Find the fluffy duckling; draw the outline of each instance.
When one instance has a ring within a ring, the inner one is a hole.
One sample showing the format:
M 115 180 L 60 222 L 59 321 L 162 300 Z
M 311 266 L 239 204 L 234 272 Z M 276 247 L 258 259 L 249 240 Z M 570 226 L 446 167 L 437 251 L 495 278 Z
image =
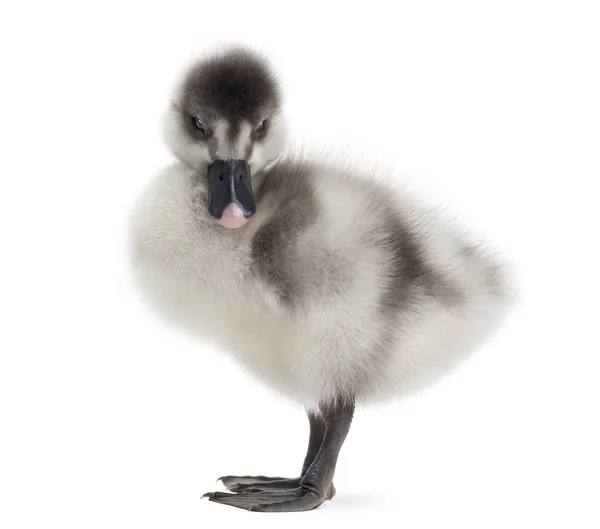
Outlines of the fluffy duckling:
M 262 379 L 305 406 L 310 424 L 309 445 L 299 478 L 227 476 L 220 479 L 232 493 L 214 492 L 204 495 L 212 501 L 255 511 L 300 511 L 316 508 L 335 494 L 333 477 L 339 452 L 350 427 L 356 403 L 390 398 L 428 382 L 460 361 L 490 335 L 507 311 L 510 281 L 501 262 L 493 254 L 404 193 L 358 172 L 283 153 L 286 138 L 280 84 L 262 56 L 236 47 L 210 56 L 189 69 L 175 94 L 165 122 L 165 138 L 178 161 L 161 172 L 139 201 L 133 224 L 133 255 L 139 284 L 158 312 L 232 353 Z

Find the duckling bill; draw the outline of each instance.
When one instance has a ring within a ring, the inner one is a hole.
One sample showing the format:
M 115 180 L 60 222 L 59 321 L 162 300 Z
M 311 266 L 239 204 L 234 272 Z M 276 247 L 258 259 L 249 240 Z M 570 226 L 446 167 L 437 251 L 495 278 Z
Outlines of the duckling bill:
M 165 139 L 177 160 L 158 175 L 141 197 L 133 217 L 132 254 L 139 286 L 158 314 L 219 345 L 252 371 L 256 377 L 305 407 L 310 430 L 307 450 L 298 476 L 290 478 L 228 475 L 220 478 L 229 492 L 211 492 L 204 495 L 212 501 L 242 509 L 267 512 L 303 511 L 317 508 L 336 494 L 333 479 L 340 452 L 351 425 L 357 404 L 395 398 L 438 378 L 459 363 L 487 339 L 503 320 L 511 301 L 511 279 L 502 260 L 482 244 L 453 227 L 440 213 L 422 207 L 413 197 L 367 175 L 329 163 L 285 153 L 286 129 L 279 81 L 263 57 L 245 49 L 231 48 L 199 61 L 184 75 L 165 118 Z
M 219 160 L 214 162 L 208 167 L 209 195 L 209 211 L 224 227 L 232 229 L 239 228 L 246 224 L 248 218 L 252 216 L 256 211 L 252 189 L 249 165 L 243 160 Z

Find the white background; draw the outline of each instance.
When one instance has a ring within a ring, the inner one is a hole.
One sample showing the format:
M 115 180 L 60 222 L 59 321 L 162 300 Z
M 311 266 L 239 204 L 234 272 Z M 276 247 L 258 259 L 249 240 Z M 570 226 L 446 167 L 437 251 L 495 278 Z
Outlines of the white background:
M 152 2 L 4 3 L 0 14 L 0 311 L 0 527 L 42 527 L 282 527 L 380 524 L 384 527 L 600 527 L 600 469 L 598 420 L 600 400 L 598 182 L 600 175 L 600 19 L 595 1 L 409 2 L 314 2 Z M 336 478 L 337 498 L 314 512 L 280 515 L 251 513 L 199 500 L 201 493 L 215 489 L 216 477 L 228 473 L 298 474 L 309 430 L 301 408 L 256 383 L 224 356 L 164 325 L 147 309 L 132 288 L 125 242 L 128 212 L 142 187 L 171 157 L 160 139 L 159 122 L 178 72 L 191 59 L 217 43 L 239 41 L 266 51 L 282 75 L 293 137 L 302 144 L 340 148 L 358 160 L 377 161 L 449 207 L 509 254 L 519 272 L 523 300 L 497 338 L 448 378 L 415 397 L 372 409 L 360 409 L 341 455 Z

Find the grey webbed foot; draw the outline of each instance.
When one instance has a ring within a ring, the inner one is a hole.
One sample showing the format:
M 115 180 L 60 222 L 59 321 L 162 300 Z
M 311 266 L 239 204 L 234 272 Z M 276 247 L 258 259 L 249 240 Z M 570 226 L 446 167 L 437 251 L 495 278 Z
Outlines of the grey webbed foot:
M 335 489 L 331 483 L 326 494 L 311 487 L 303 486 L 293 489 L 285 491 L 276 491 L 256 493 L 239 493 L 235 494 L 218 492 L 208 493 L 203 496 L 214 502 L 223 504 L 251 511 L 266 512 L 293 512 L 310 510 L 320 506 L 325 501 L 331 499 L 335 494 Z
M 274 478 L 263 476 L 224 476 L 220 479 L 231 492 L 210 492 L 202 495 L 211 501 L 247 510 L 265 512 L 290 512 L 312 510 L 334 497 L 336 491 L 332 481 L 339 452 L 349 430 L 354 411 L 354 400 L 337 402 L 319 407 L 323 416 L 309 416 L 311 427 L 311 434 L 301 478 Z

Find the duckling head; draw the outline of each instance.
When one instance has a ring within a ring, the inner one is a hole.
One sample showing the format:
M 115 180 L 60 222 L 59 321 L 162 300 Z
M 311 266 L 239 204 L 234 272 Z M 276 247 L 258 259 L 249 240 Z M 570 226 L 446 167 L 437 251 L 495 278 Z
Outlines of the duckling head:
M 208 210 L 225 228 L 241 228 L 256 211 L 252 179 L 279 156 L 284 147 L 286 135 L 282 109 L 282 97 L 278 81 L 266 60 L 256 52 L 237 47 L 214 53 L 191 67 L 184 77 L 175 93 L 165 120 L 165 137 L 168 145 L 178 159 L 192 167 L 205 179 L 208 190 Z

